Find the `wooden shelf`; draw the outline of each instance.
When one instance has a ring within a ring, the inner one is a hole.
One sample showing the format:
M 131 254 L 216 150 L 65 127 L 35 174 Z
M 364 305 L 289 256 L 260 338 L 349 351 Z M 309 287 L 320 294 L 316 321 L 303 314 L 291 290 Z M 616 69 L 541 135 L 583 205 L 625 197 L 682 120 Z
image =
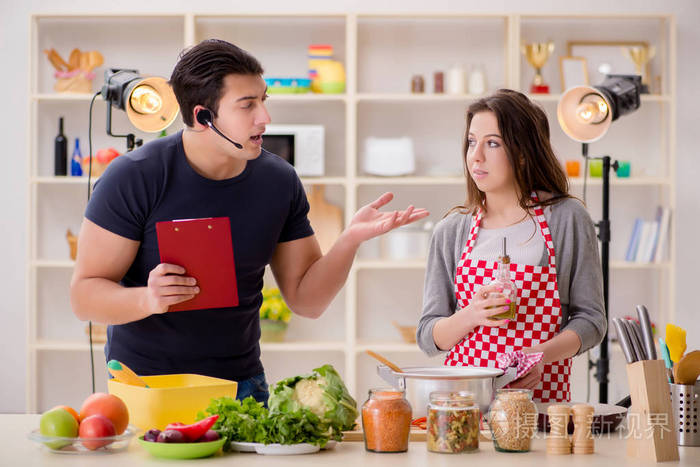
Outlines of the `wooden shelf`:
M 77 352 L 89 351 L 90 346 L 86 336 L 85 341 L 73 341 L 51 340 L 38 339 L 34 344 L 34 349 L 44 351 L 69 352 Z M 105 343 L 101 342 L 102 343 L 93 342 L 93 351 L 102 352 L 104 347 Z
M 72 269 L 76 263 L 72 260 L 36 260 L 31 263 L 35 268 L 41 268 L 48 269 L 52 268 L 61 269 Z
M 342 177 L 301 177 L 301 180 L 304 185 L 346 185 L 346 178 Z
M 269 97 L 266 103 L 283 102 L 306 102 L 304 103 L 313 102 L 346 102 L 348 99 L 345 94 L 318 94 L 314 93 L 298 94 L 281 94 L 269 93 Z
M 44 93 L 40 94 L 32 94 L 31 99 L 35 101 L 52 102 L 69 102 L 73 101 L 78 102 L 89 102 L 92 98 L 94 94 L 74 93 Z M 95 100 L 103 101 L 104 100 L 100 97 Z
M 359 270 L 390 269 L 415 269 L 419 270 L 425 268 L 426 259 L 410 260 L 405 260 L 401 261 L 395 260 L 365 260 L 359 259 L 355 261 L 354 267 Z
M 77 176 L 73 177 L 69 176 L 40 176 L 31 178 L 31 182 L 35 184 L 50 185 L 73 185 L 82 186 L 86 185 L 88 180 L 87 176 Z M 95 183 L 100 177 L 92 177 L 91 183 Z
M 344 351 L 346 346 L 344 342 L 293 342 L 271 343 L 261 342 L 261 350 L 273 352 L 308 352 L 331 351 Z M 34 346 L 36 350 L 51 351 L 89 351 L 89 344 L 86 337 L 86 341 L 76 341 L 46 340 L 40 339 L 35 342 Z M 105 343 L 93 343 L 93 350 L 97 350 L 102 351 Z
M 357 95 L 356 99 L 360 102 L 403 102 L 407 103 L 424 102 L 465 102 L 478 99 L 483 96 L 477 95 L 463 94 L 459 95 L 445 94 L 423 93 L 410 94 L 408 93 L 398 93 L 394 94 L 390 93 L 362 93 Z
M 463 176 L 405 176 L 401 177 L 358 177 L 356 180 L 357 184 L 362 185 L 465 185 L 465 180 Z
M 666 262 L 658 263 L 640 263 L 619 260 L 615 261 L 610 261 L 610 269 L 627 270 L 665 270 L 670 268 L 670 263 Z
M 360 341 L 355 348 L 356 353 L 363 353 L 368 350 L 383 352 L 419 353 L 422 352 L 416 343 L 411 344 L 403 342 L 382 342 Z
M 290 342 L 272 343 L 262 342 L 260 343 L 262 351 L 280 352 L 285 352 L 289 351 L 294 352 L 304 352 L 308 351 L 312 352 L 329 351 L 345 351 L 346 345 L 344 342 L 336 342 L 330 341 L 326 342 L 320 341 L 318 342 L 312 341 L 306 342 Z
M 665 186 L 671 184 L 671 179 L 664 177 L 639 177 L 619 178 L 612 175 L 610 180 L 611 186 L 629 187 L 640 186 Z M 586 182 L 588 186 L 602 186 L 602 178 L 589 176 Z M 583 177 L 574 177 L 569 179 L 570 186 L 575 187 L 583 186 Z
M 619 194 L 629 196 L 648 188 L 675 211 L 676 20 L 669 15 L 545 15 L 445 13 L 263 13 L 228 12 L 143 14 L 32 15 L 30 30 L 29 113 L 27 231 L 27 411 L 36 412 L 50 397 L 38 389 L 41 372 L 58 370 L 47 366 L 49 352 L 89 351 L 87 340 L 36 339 L 40 329 L 50 329 L 59 312 L 69 313 L 69 305 L 45 297 L 46 291 L 56 289 L 75 266 L 68 258 L 61 238 L 67 226 L 79 222 L 78 215 L 53 216 L 60 202 L 44 195 L 72 197 L 87 184 L 87 177 L 37 176 L 52 173 L 55 118 L 65 111 L 67 128 L 75 133 L 78 120 L 83 123 L 93 94 L 53 94 L 52 70 L 40 48 L 47 42 L 61 48 L 71 43 L 73 27 L 85 25 L 92 32 L 104 25 L 113 26 L 129 25 L 139 18 L 167 35 L 158 43 L 133 52 L 148 34 L 139 29 L 126 43 L 112 44 L 95 36 L 106 58 L 137 61 L 140 67 L 155 65 L 160 73 L 172 66 L 164 51 L 192 45 L 212 30 L 227 32 L 239 23 L 260 25 L 262 37 L 269 37 L 277 20 L 306 34 L 309 27 L 323 40 L 327 24 L 338 56 L 347 70 L 347 92 L 343 94 L 269 94 L 276 121 L 326 124 L 326 163 L 332 176 L 301 178 L 303 184 L 340 186 L 344 201 L 338 202 L 347 217 L 357 210 L 367 193 L 398 185 L 400 194 L 426 196 L 463 190 L 466 182 L 459 166 L 434 167 L 448 175 L 425 175 L 433 166 L 431 157 L 459 157 L 457 139 L 462 139 L 463 109 L 481 96 L 406 92 L 411 74 L 420 72 L 430 82 L 432 70 L 447 70 L 451 63 L 443 58 L 466 52 L 476 64 L 482 59 L 448 38 L 462 33 L 464 25 L 474 25 L 496 40 L 489 40 L 488 60 L 482 64 L 490 85 L 518 89 L 531 79 L 532 70 L 520 54 L 520 42 L 532 39 L 527 28 L 540 19 L 554 28 L 553 40 L 565 41 L 568 23 L 596 23 L 597 19 L 620 18 L 620 24 L 639 19 L 639 30 L 650 17 L 665 22 L 658 35 L 658 56 L 653 66 L 659 66 L 666 95 L 641 95 L 642 102 L 651 104 L 645 115 L 661 133 L 643 156 L 657 164 L 649 169 L 668 176 L 643 176 L 621 179 L 613 175 L 610 182 Z M 358 356 L 366 350 L 405 354 L 407 358 L 422 355 L 417 345 L 401 342 L 399 334 L 386 332 L 390 340 L 358 339 L 367 311 L 362 308 L 380 301 L 384 289 L 361 289 L 368 275 L 384 278 L 401 271 L 416 281 L 425 270 L 426 260 L 356 259 L 339 300 L 342 312 L 330 318 L 327 325 L 344 329 L 333 341 L 324 341 L 323 333 L 314 334 L 319 340 L 260 344 L 271 363 L 290 354 L 293 362 L 342 355 L 344 378 L 354 396 L 362 393 L 367 374 L 359 374 Z M 414 136 L 420 174 L 398 177 L 382 177 L 360 174 L 361 140 L 367 136 L 385 137 Z M 654 319 L 673 321 L 676 247 L 671 236 L 669 260 L 659 264 L 643 264 L 611 260 L 610 267 L 622 280 L 616 287 L 627 286 L 638 277 L 647 279 L 660 297 L 653 307 L 664 311 Z M 305 46 L 297 58 L 285 56 L 291 48 L 268 46 L 268 41 L 251 36 L 249 46 L 271 70 L 291 68 L 295 60 L 305 61 Z M 425 49 L 404 53 L 372 40 L 374 31 L 391 31 L 397 42 L 421 41 L 421 34 L 440 33 L 451 28 L 448 36 L 430 37 L 438 56 Z M 562 94 L 529 95 L 550 114 L 550 127 L 555 129 L 556 119 L 551 117 Z M 284 370 L 291 375 L 309 370 L 290 363 Z M 576 154 L 577 147 L 567 140 L 560 153 Z M 392 77 L 386 67 L 409 56 L 414 62 L 399 62 Z M 572 178 L 569 185 L 580 190 L 583 178 Z M 587 186 L 600 187 L 602 180 L 588 177 Z M 376 320 L 390 320 L 389 315 L 380 310 Z M 544 74 L 553 73 L 557 64 L 552 60 Z M 639 134 L 645 144 L 657 137 Z M 291 46 L 301 45 L 302 38 L 294 37 Z M 646 166 L 631 157 L 634 168 Z M 430 208 L 438 220 L 443 211 Z M 67 259 L 36 259 L 40 255 Z M 104 344 L 92 344 L 98 354 Z M 672 215 L 671 229 L 675 230 L 675 219 Z M 620 349 L 612 344 L 612 353 Z
M 528 97 L 532 100 L 539 102 L 558 102 L 563 94 L 528 94 Z M 642 102 L 661 102 L 666 103 L 670 102 L 672 98 L 670 95 L 650 94 L 643 94 L 640 96 Z

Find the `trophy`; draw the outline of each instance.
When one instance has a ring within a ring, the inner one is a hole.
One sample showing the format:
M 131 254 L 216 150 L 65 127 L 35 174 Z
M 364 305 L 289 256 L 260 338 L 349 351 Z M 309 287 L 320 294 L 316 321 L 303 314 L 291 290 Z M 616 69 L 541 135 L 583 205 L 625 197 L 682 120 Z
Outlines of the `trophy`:
M 530 90 L 531 93 L 536 93 L 549 94 L 549 86 L 545 84 L 541 73 L 542 68 L 554 50 L 554 43 L 551 41 L 544 43 L 536 43 L 524 44 L 520 47 L 528 62 L 535 70 L 535 76 L 531 85 Z
M 633 62 L 635 67 L 636 73 L 642 76 L 642 84 L 641 93 L 645 94 L 649 94 L 649 77 L 647 72 L 646 74 L 646 67 L 649 62 L 655 55 L 655 48 L 646 46 L 637 46 L 633 47 L 622 47 L 623 54 Z

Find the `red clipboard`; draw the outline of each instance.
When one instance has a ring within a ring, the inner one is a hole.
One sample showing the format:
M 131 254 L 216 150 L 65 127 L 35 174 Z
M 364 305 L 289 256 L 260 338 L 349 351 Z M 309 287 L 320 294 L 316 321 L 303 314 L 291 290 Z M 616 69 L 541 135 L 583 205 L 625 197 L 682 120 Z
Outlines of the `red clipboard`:
M 156 222 L 156 230 L 161 263 L 175 264 L 184 267 L 187 275 L 196 279 L 200 292 L 192 299 L 169 307 L 169 311 L 179 311 L 231 307 L 239 305 L 232 241 L 229 218 L 225 217 L 189 219 Z

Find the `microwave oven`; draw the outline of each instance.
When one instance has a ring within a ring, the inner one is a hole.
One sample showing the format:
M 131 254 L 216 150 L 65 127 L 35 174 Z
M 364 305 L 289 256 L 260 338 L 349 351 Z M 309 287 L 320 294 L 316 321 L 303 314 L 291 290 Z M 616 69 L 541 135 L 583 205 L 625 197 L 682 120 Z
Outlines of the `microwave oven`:
M 324 176 L 324 129 L 323 125 L 291 124 L 289 125 L 268 125 L 263 136 L 263 148 L 268 151 L 281 157 L 294 166 L 299 176 Z

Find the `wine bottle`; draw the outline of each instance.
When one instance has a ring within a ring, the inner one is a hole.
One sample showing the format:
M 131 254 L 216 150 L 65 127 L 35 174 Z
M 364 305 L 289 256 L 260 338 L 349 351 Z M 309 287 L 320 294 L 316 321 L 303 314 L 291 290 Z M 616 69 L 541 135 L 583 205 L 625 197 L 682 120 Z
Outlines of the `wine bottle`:
M 72 155 L 71 162 L 71 176 L 83 176 L 82 165 L 82 155 L 80 149 L 79 142 L 79 138 L 75 138 L 75 147 Z
M 59 130 L 58 134 L 55 138 L 54 171 L 54 175 L 59 176 L 67 176 L 67 140 L 63 132 L 63 124 L 64 120 L 61 116 L 59 119 Z

